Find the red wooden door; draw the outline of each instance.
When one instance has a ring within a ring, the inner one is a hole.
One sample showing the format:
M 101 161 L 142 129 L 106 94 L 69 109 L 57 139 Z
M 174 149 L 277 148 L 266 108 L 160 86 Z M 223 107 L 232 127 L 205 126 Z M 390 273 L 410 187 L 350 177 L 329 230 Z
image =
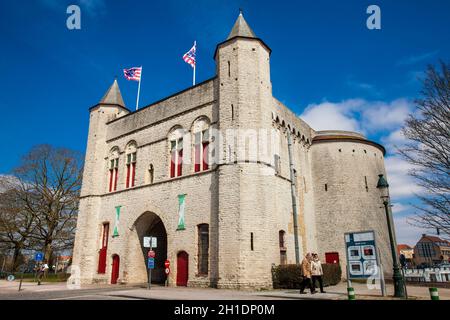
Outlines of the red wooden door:
M 326 263 L 329 264 L 339 264 L 339 253 L 337 252 L 327 252 L 326 254 L 325 252 Z
M 188 278 L 188 254 L 184 251 L 178 253 L 177 258 L 177 286 L 187 286 Z
M 113 258 L 112 266 L 111 279 L 111 284 L 117 284 L 117 280 L 119 277 L 119 273 L 120 259 L 118 255 L 114 255 Z
M 106 271 L 106 267 L 107 249 L 108 243 L 109 227 L 109 223 L 105 223 L 104 222 L 103 227 L 102 246 L 99 252 L 98 269 L 98 273 L 103 275 Z

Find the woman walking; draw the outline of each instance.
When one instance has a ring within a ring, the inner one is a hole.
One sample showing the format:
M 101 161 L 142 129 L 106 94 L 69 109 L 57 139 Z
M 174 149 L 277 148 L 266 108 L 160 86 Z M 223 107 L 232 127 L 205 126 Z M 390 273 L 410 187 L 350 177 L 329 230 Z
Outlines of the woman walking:
M 317 253 L 314 253 L 313 256 L 311 263 L 311 267 L 312 285 L 314 289 L 316 285 L 316 281 L 320 282 L 319 283 L 320 291 L 322 293 L 326 293 L 323 289 L 323 272 L 322 265 L 321 261 L 320 261 Z

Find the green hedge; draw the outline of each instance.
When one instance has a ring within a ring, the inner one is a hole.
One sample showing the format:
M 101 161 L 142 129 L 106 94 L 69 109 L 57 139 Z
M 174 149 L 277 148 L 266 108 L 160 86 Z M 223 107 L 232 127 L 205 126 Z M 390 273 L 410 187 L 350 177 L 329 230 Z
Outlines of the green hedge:
M 277 266 L 272 269 L 273 287 L 276 289 L 280 288 L 283 289 L 297 289 L 299 288 L 303 278 L 302 277 L 301 265 L 291 264 L 289 265 L 281 265 Z M 323 278 L 324 286 L 336 285 L 341 281 L 342 273 L 341 268 L 339 264 L 322 264 L 323 271 L 324 273 Z

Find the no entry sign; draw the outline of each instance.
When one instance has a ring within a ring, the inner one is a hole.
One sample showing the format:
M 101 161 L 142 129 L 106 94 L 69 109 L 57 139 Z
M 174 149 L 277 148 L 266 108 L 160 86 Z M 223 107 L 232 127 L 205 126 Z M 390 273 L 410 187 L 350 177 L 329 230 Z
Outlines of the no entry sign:
M 164 268 L 169 268 L 170 266 L 170 261 L 169 260 L 165 260 L 164 266 L 166 267 Z

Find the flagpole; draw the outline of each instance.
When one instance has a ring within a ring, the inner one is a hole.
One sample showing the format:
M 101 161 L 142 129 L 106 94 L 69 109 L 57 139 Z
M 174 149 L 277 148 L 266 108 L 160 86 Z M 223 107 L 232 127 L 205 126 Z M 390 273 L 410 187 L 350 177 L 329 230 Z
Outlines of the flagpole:
M 193 86 L 195 86 L 196 78 L 196 58 L 195 60 L 193 70 Z M 194 42 L 195 52 L 197 51 L 196 42 L 195 40 Z
M 139 79 L 138 90 L 137 96 L 136 107 L 136 112 L 138 109 L 139 101 L 140 93 L 140 89 L 142 76 L 142 72 L 143 70 L 141 65 L 141 74 Z

